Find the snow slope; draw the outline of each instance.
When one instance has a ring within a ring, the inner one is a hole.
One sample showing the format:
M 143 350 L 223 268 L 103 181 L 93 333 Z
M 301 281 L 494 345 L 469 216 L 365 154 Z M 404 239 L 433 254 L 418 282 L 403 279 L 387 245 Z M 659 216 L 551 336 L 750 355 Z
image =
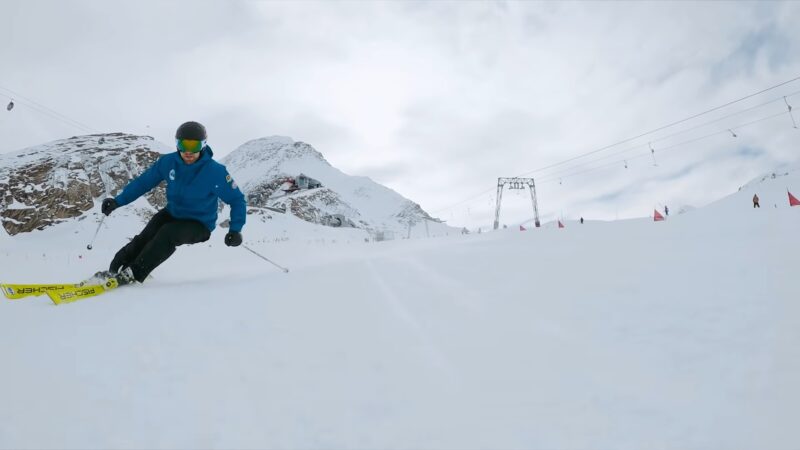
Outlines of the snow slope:
M 800 442 L 795 413 L 800 402 L 800 238 L 800 208 L 788 208 L 785 188 L 800 192 L 800 176 L 795 173 L 757 182 L 718 202 L 657 223 L 649 219 L 567 225 L 563 230 L 553 228 L 366 243 L 362 231 L 319 227 L 285 215 L 250 222 L 245 229 L 246 244 L 292 270 L 286 275 L 244 250 L 224 247 L 220 228 L 208 243 L 182 248 L 143 285 L 57 308 L 45 298 L 0 302 L 0 448 L 289 448 L 718 449 L 797 449 Z M 125 217 L 110 216 L 92 252 L 84 251 L 97 223 L 86 221 L 12 238 L 0 235 L 0 280 L 20 282 L 76 280 L 104 264 L 134 231 Z M 749 200 L 756 191 L 764 207 L 755 211 Z

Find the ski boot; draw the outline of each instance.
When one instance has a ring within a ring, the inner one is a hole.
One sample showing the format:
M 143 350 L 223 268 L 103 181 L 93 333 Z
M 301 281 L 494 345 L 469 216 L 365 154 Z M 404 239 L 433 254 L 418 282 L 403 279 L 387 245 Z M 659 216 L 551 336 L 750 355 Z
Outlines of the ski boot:
M 116 287 L 130 284 L 136 281 L 130 267 L 126 267 L 116 273 L 109 271 L 100 271 L 96 273 L 90 278 L 82 283 L 82 285 L 97 284 L 103 285 L 109 287 L 112 285 Z

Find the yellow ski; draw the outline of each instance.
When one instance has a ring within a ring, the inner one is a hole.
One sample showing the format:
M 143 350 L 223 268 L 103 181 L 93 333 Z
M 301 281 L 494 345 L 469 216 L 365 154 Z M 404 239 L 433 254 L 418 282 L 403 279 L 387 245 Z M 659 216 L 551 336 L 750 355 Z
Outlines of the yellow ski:
M 53 302 L 57 305 L 74 302 L 80 300 L 96 296 L 102 294 L 107 291 L 114 289 L 119 285 L 115 278 L 110 278 L 105 284 L 87 285 L 61 291 L 56 290 L 47 292 L 47 294 Z
M 0 284 L 0 288 L 5 296 L 7 298 L 12 300 L 25 298 L 31 296 L 39 296 L 51 292 L 56 292 L 75 289 L 82 285 L 73 283 L 71 284 Z

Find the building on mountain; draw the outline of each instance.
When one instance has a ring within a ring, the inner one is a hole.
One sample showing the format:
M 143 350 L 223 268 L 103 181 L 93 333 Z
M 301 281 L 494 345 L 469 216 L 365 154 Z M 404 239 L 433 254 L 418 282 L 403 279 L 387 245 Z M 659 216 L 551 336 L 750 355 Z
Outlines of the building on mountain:
M 295 181 L 295 185 L 300 189 L 313 189 L 317 188 L 322 187 L 322 183 L 317 180 L 307 176 L 302 173 L 296 177 Z

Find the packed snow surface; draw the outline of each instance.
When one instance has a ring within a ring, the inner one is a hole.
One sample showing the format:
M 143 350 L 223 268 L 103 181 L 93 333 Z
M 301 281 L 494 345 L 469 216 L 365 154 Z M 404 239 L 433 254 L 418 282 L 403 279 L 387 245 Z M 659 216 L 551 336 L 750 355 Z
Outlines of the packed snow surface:
M 223 246 L 224 229 L 216 229 L 208 243 L 181 248 L 143 284 L 72 304 L 55 306 L 45 297 L 0 302 L 0 448 L 76 448 L 633 449 L 797 449 L 800 444 L 797 416 L 800 394 L 800 209 L 788 207 L 786 186 L 800 192 L 800 177 L 794 174 L 752 184 L 714 204 L 656 223 L 649 219 L 578 224 L 529 230 L 367 242 L 361 230 L 321 228 L 281 214 L 262 220 L 249 215 L 244 244 L 291 270 L 286 274 L 243 249 Z M 104 222 L 92 251 L 85 250 L 98 224 L 92 219 L 12 238 L 0 233 L 0 282 L 73 282 L 107 265 L 114 252 L 138 230 L 123 207 Z M 763 208 L 753 209 L 749 198 L 757 191 Z

